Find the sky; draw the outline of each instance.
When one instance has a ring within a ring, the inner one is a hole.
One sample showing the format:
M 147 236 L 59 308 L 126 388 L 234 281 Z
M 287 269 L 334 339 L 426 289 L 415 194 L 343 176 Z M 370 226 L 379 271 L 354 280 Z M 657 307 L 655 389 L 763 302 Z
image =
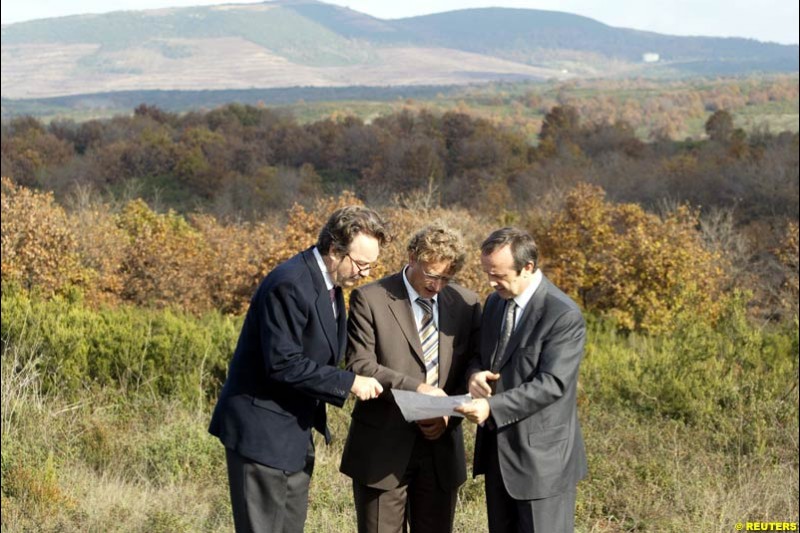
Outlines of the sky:
M 328 0 L 327 3 L 341 5 L 383 19 L 400 18 L 466 8 L 483 7 L 514 7 L 560 11 L 586 16 L 609 25 L 676 35 L 697 35 L 721 37 L 742 37 L 787 44 L 798 44 L 798 0 L 546 0 L 405 0 L 401 2 L 390 0 Z M 2 25 L 34 19 L 120 10 L 139 10 L 186 6 L 232 3 L 257 3 L 261 0 L 241 0 L 234 2 L 218 0 L 1 0 Z

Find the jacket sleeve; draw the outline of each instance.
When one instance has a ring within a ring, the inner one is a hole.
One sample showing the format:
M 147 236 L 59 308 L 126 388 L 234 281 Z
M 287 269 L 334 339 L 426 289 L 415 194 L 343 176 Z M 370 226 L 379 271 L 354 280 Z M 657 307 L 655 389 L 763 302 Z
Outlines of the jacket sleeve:
M 480 370 L 480 360 L 481 308 L 481 304 L 476 300 L 470 307 L 470 323 L 467 353 L 468 360 L 462 381 L 460 386 L 450 394 L 466 394 L 468 391 L 468 381 L 470 376 L 475 372 Z
M 415 391 L 422 381 L 416 378 L 411 377 L 380 364 L 376 352 L 376 326 L 374 310 L 360 290 L 356 289 L 350 295 L 350 312 L 348 320 L 348 342 L 346 356 L 346 367 L 357 374 L 376 378 L 384 388 L 395 388 L 401 390 Z M 403 335 L 398 330 L 397 335 Z
M 260 317 L 261 347 L 269 379 L 284 384 L 297 391 L 320 400 L 339 406 L 343 405 L 355 379 L 354 374 L 331 365 L 320 363 L 313 359 L 314 354 L 305 352 L 310 348 L 303 345 L 303 333 L 309 322 L 309 314 L 317 311 L 300 293 L 296 284 L 287 283 L 279 285 L 264 293 L 260 306 Z
M 474 373 L 489 369 L 483 366 L 481 353 L 483 337 L 488 334 L 485 329 L 487 326 L 483 318 L 487 314 L 489 309 L 492 304 L 492 296 L 490 295 L 486 300 L 481 314 L 481 312 L 479 304 L 477 312 L 478 316 L 477 331 L 472 333 L 471 340 L 474 343 L 471 348 L 472 357 L 467 366 L 465 374 L 467 384 L 470 377 Z
M 530 380 L 487 399 L 491 409 L 491 416 L 498 428 L 513 424 L 541 410 L 559 400 L 568 388 L 577 381 L 579 368 L 583 356 L 586 333 L 584 319 L 579 311 L 569 311 L 560 316 L 555 322 L 543 342 L 536 371 Z

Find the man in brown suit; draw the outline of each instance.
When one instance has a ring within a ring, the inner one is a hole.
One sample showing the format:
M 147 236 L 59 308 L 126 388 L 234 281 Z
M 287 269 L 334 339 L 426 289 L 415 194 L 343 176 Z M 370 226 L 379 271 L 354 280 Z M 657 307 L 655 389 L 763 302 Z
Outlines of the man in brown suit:
M 359 533 L 398 533 L 410 527 L 411 533 L 446 533 L 452 530 L 458 487 L 467 480 L 461 419 L 446 417 L 410 423 L 405 421 L 388 388 L 442 396 L 466 393 L 465 374 L 468 362 L 477 354 L 479 344 L 480 304 L 476 293 L 451 283 L 451 278 L 464 266 L 465 250 L 460 234 L 439 224 L 424 228 L 414 236 L 408 246 L 408 263 L 402 271 L 355 290 L 351 293 L 348 331 L 347 368 L 358 374 L 376 378 L 386 391 L 375 401 L 356 402 L 340 470 L 352 478 Z

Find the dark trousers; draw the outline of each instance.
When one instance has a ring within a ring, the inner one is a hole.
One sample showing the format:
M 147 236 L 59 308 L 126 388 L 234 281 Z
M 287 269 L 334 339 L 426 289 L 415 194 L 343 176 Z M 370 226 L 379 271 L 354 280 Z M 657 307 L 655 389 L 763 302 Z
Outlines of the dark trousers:
M 299 472 L 290 473 L 261 464 L 246 458 L 226 447 L 226 457 L 235 529 L 237 533 L 302 533 L 307 514 L 309 486 L 314 464 L 314 451 L 313 442 L 309 442 L 305 469 Z
M 486 431 L 483 443 L 485 456 L 488 462 L 485 478 L 485 485 L 489 531 L 491 533 L 573 533 L 576 498 L 576 491 L 574 487 L 569 491 L 543 499 L 529 500 L 516 500 L 508 494 L 503 481 L 498 459 L 496 435 L 495 431 Z
M 417 440 L 401 484 L 396 489 L 382 490 L 353 482 L 354 495 L 359 533 L 397 533 L 410 531 L 410 533 L 447 533 L 452 531 L 457 498 L 457 488 L 445 490 L 440 487 L 436 477 L 432 444 L 420 436 Z

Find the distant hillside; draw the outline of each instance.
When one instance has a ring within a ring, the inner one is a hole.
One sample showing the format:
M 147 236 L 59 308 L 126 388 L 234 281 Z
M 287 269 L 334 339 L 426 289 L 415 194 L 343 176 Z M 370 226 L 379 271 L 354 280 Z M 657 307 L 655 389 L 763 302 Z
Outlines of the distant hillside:
M 430 44 L 525 61 L 529 64 L 537 64 L 537 51 L 558 50 L 596 53 L 602 56 L 636 63 L 641 61 L 644 53 L 657 53 L 660 61 L 673 66 L 693 62 L 723 62 L 741 65 L 752 63 L 763 64 L 764 70 L 787 72 L 798 71 L 798 47 L 738 38 L 682 37 L 608 26 L 589 18 L 565 13 L 525 9 L 486 8 L 457 11 L 399 20 L 397 26 L 407 29 Z M 743 72 L 759 68 L 754 64 L 740 68 Z
M 382 20 L 348 9 L 311 0 L 279 0 L 257 4 L 180 8 L 75 16 L 33 21 L 2 26 L 2 94 L 5 99 L 35 98 L 122 91 L 163 90 L 213 90 L 300 87 L 451 85 L 497 80 L 525 80 L 623 76 L 673 76 L 770 72 L 794 72 L 798 70 L 798 47 L 731 38 L 679 37 L 611 27 L 588 18 L 564 13 L 536 10 L 493 8 L 464 10 L 397 20 Z

